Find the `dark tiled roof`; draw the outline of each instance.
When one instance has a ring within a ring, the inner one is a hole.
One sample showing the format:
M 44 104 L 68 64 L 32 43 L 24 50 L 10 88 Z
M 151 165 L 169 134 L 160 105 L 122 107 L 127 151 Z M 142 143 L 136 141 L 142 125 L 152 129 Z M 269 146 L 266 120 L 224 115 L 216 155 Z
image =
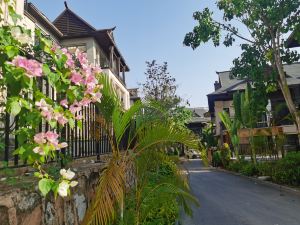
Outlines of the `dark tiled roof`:
M 45 15 L 31 3 L 26 3 L 24 7 L 24 11 L 25 15 L 35 22 L 37 21 L 40 23 L 48 30 L 58 39 L 62 37 L 63 35 L 60 31 Z
M 296 38 L 296 32 L 300 32 L 300 27 L 298 30 L 294 30 L 287 40 L 287 42 L 286 43 L 288 48 L 299 47 L 300 47 L 300 40 Z
M 67 8 L 54 20 L 53 24 L 62 32 L 64 36 L 71 36 L 96 31 L 96 29 L 89 24 L 83 19 L 69 9 Z
M 210 118 L 205 116 L 205 115 L 208 111 L 208 108 L 204 107 L 198 107 L 194 108 L 189 108 L 189 110 L 193 113 L 191 121 L 188 123 L 206 123 L 210 121 Z
M 222 72 L 218 72 L 219 79 L 222 87 L 213 92 L 209 94 L 207 96 L 223 94 L 240 90 L 245 90 L 247 84 L 246 80 L 241 80 L 233 78 L 232 80 L 230 77 L 230 73 L 229 71 L 226 71 Z M 286 73 L 287 77 L 287 81 L 288 85 L 296 85 L 300 84 L 300 63 L 289 64 L 284 65 L 284 69 Z
M 126 71 L 129 71 L 129 68 L 124 58 L 118 48 L 114 40 L 113 35 L 113 31 L 115 27 L 113 28 L 97 30 L 91 25 L 67 7 L 54 21 L 53 23 L 40 11 L 31 3 L 27 3 L 25 6 L 25 13 L 30 16 L 33 20 L 37 20 L 46 27 L 45 28 L 52 32 L 59 40 L 68 39 L 87 37 L 91 37 L 95 38 L 98 43 L 108 55 L 110 46 L 114 46 L 116 55 L 121 58 L 121 63 L 126 66 Z

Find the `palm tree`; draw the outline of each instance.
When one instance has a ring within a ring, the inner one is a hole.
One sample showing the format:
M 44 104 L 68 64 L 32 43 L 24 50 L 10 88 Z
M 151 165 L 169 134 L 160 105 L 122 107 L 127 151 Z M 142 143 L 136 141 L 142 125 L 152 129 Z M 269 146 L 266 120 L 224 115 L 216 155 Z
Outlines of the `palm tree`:
M 108 136 L 112 150 L 112 155 L 105 169 L 101 174 L 95 196 L 88 209 L 82 224 L 89 225 L 106 225 L 111 223 L 116 219 L 118 211 L 122 220 L 124 213 L 124 199 L 128 181 L 128 174 L 134 173 L 136 168 L 135 160 L 148 150 L 156 151 L 158 147 L 164 144 L 177 143 L 181 143 L 192 148 L 198 149 L 199 145 L 197 138 L 191 132 L 186 129 L 177 129 L 170 120 L 161 120 L 162 116 L 145 116 L 144 111 L 145 105 L 140 102 L 135 103 L 129 110 L 124 111 L 117 96 L 112 87 L 107 76 L 103 75 L 98 78 L 103 85 L 102 98 L 102 102 L 96 105 L 101 113 L 102 118 L 98 120 L 105 129 Z M 183 190 L 181 191 L 177 190 L 177 194 L 183 200 L 190 196 Z M 135 224 L 140 224 L 139 218 Z M 170 185 L 168 189 L 173 189 Z M 149 107 L 155 107 L 150 105 Z

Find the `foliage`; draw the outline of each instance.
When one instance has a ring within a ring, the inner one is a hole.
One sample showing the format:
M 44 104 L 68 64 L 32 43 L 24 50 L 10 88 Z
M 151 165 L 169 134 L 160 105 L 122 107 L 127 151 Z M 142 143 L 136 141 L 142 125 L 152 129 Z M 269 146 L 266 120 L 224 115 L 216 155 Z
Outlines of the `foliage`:
M 144 97 L 146 101 L 153 101 L 159 102 L 166 108 L 173 108 L 181 101 L 180 97 L 176 95 L 177 86 L 175 82 L 177 81 L 172 77 L 168 71 L 168 65 L 166 61 L 160 66 L 154 59 L 150 62 L 146 62 L 147 68 L 145 73 L 146 77 L 146 80 L 144 84 L 142 84 L 143 89 Z
M 166 157 L 164 153 L 151 150 L 149 150 L 142 153 L 142 155 L 136 160 L 137 180 L 136 188 L 134 189 L 127 195 L 129 199 L 130 204 L 126 206 L 124 214 L 124 224 L 137 224 L 137 217 L 139 217 L 140 224 L 175 224 L 175 223 L 179 216 L 179 207 L 178 202 L 180 197 L 183 194 L 188 196 L 188 193 L 184 194 L 187 190 L 187 185 L 179 173 L 176 164 L 167 157 Z
M 212 159 L 213 163 L 214 166 L 216 167 L 221 166 L 225 168 L 226 167 L 227 167 L 230 161 L 231 157 L 231 152 L 228 144 L 226 142 L 219 150 L 215 151 L 214 151 Z
M 282 184 L 294 185 L 295 186 L 300 185 L 300 154 L 299 152 L 295 152 L 293 153 L 288 153 L 284 158 L 280 160 L 275 164 L 274 169 L 272 175 L 272 179 L 276 182 Z
M 226 129 L 229 134 L 234 150 L 237 160 L 239 160 L 239 144 L 240 140 L 238 134 L 238 129 L 240 129 L 241 124 L 239 120 L 235 117 L 232 120 L 229 116 L 227 112 L 224 111 L 219 113 L 219 116 Z
M 217 167 L 222 166 L 221 153 L 219 150 L 218 151 L 214 151 L 213 153 L 212 160 L 213 166 Z
M 167 119 L 171 117 L 173 122 L 180 127 L 184 127 L 187 122 L 191 119 L 192 115 L 190 110 L 186 109 L 185 105 L 188 105 L 188 102 L 185 103 L 181 97 L 176 94 L 177 88 L 176 79 L 169 74 L 168 69 L 168 65 L 166 61 L 161 65 L 156 62 L 156 60 L 152 60 L 151 62 L 146 62 L 147 68 L 145 73 L 146 77 L 146 81 L 142 85 L 143 92 L 144 96 L 144 101 L 149 102 L 157 106 L 153 109 L 151 106 L 150 108 L 146 107 L 145 109 L 148 113 L 146 114 L 155 114 L 157 109 L 162 109 L 166 112 L 160 115 L 163 116 Z
M 263 114 L 266 110 L 267 100 L 264 92 L 261 91 L 266 89 L 252 89 L 250 84 L 248 82 L 245 92 L 240 93 L 240 92 L 235 93 L 233 97 L 234 108 L 235 112 L 235 118 L 241 123 L 241 127 L 250 129 L 250 138 L 252 157 L 253 162 L 256 162 L 255 146 L 254 142 L 254 138 L 252 134 L 252 129 L 256 127 L 257 123 L 262 117 Z
M 214 134 L 214 126 L 212 122 L 210 123 L 209 123 L 203 128 L 202 133 L 202 143 L 203 143 L 205 147 L 209 148 L 217 146 L 217 140 Z
M 226 168 L 229 170 L 241 173 L 247 176 L 269 176 L 271 180 L 276 183 L 295 186 L 300 186 L 300 152 L 290 152 L 283 158 L 276 161 L 259 162 L 256 164 L 246 161 L 241 160 L 240 162 L 232 161 Z
M 103 85 L 101 102 L 97 104 L 102 117 L 98 120 L 106 130 L 112 150 L 112 157 L 104 171 L 102 172 L 96 192 L 96 195 L 86 213 L 83 224 L 109 224 L 114 222 L 117 217 L 117 212 L 120 212 L 120 219 L 123 223 L 126 209 L 126 192 L 132 190 L 131 185 L 126 185 L 131 179 L 126 176 L 133 173 L 137 179 L 136 184 L 139 184 L 139 178 L 143 179 L 148 171 L 144 169 L 145 173 L 140 173 L 139 165 L 136 164 L 146 151 L 149 153 L 163 149 L 170 144 L 175 143 L 181 143 L 192 148 L 197 149 L 199 145 L 197 138 L 187 129 L 180 129 L 169 120 L 165 120 L 160 116 L 148 115 L 144 108 L 146 107 L 161 111 L 152 105 L 145 105 L 140 102 L 136 102 L 127 112 L 121 108 L 119 100 L 111 86 L 108 78 L 103 76 L 99 79 Z M 191 196 L 186 192 L 171 184 L 166 183 L 166 185 L 160 185 L 157 189 L 162 188 L 160 193 L 169 192 L 175 194 L 188 212 L 187 199 L 191 199 Z M 141 211 L 142 203 L 138 197 L 139 201 L 135 203 L 137 207 L 135 211 L 135 224 L 141 224 L 144 215 Z M 150 162 L 155 165 L 156 160 Z M 150 157 L 146 157 L 145 161 L 150 159 Z M 146 166 L 147 162 L 140 165 Z M 126 139 L 126 143 L 120 144 Z M 121 150 L 125 151 L 121 154 Z M 149 208 L 146 212 L 150 211 Z M 159 198 L 155 200 L 159 201 Z
M 253 176 L 258 174 L 258 171 L 256 165 L 251 163 L 246 163 L 248 164 L 243 164 L 245 165 L 241 168 L 240 173 L 242 173 L 244 175 L 249 176 Z
M 229 164 L 231 157 L 231 151 L 228 144 L 226 143 L 224 144 L 223 145 L 220 150 L 220 154 L 221 160 L 223 167 L 225 167 Z
M 216 47 L 222 42 L 227 47 L 232 45 L 238 39 L 242 40 L 241 48 L 242 52 L 241 56 L 233 61 L 232 76 L 240 78 L 246 79 L 253 83 L 256 89 L 270 91 L 276 90 L 276 82 L 282 92 L 289 110 L 296 123 L 299 135 L 300 133 L 300 116 L 294 103 L 289 89 L 283 64 L 285 63 L 289 64 L 299 61 L 299 55 L 296 51 L 292 51 L 286 47 L 286 43 L 289 32 L 293 31 L 299 28 L 300 21 L 299 17 L 300 9 L 300 4 L 299 0 L 285 0 L 281 1 L 267 0 L 249 0 L 245 1 L 233 0 L 216 0 L 217 7 L 223 14 L 222 21 L 214 20 L 213 13 L 209 8 L 205 8 L 202 12 L 198 11 L 193 14 L 194 19 L 199 23 L 194 27 L 193 31 L 186 34 L 184 41 L 185 46 L 190 46 L 194 49 L 202 44 L 211 40 Z M 236 25 L 239 23 L 249 31 L 245 34 L 238 29 Z M 220 39 L 224 33 L 224 40 Z
M 25 161 L 36 169 L 35 175 L 39 180 L 39 188 L 42 194 L 46 195 L 51 191 L 63 197 L 67 196 L 70 192 L 70 187 L 76 186 L 77 182 L 72 180 L 76 174 L 70 170 L 60 170 L 60 175 L 57 180 L 47 172 L 47 167 L 44 166 L 46 162 L 57 159 L 57 153 L 62 149 L 66 148 L 67 144 L 62 137 L 58 137 L 62 130 L 68 125 L 73 130 L 76 120 L 78 125 L 82 124 L 81 111 L 83 107 L 87 107 L 92 102 L 99 102 L 101 95 L 101 86 L 98 81 L 98 76 L 100 76 L 101 69 L 93 65 L 89 65 L 85 54 L 78 51 L 72 55 L 66 49 L 62 48 L 43 36 L 39 30 L 32 34 L 23 27 L 16 25 L 16 20 L 21 18 L 14 11 L 14 1 L 7 1 L 3 4 L 8 4 L 9 12 L 14 24 L 5 23 L 0 29 L 0 65 L 1 75 L 0 84 L 1 88 L 6 94 L 6 98 L 5 111 L 12 116 L 15 121 L 18 120 L 18 128 L 14 133 L 17 137 L 19 147 L 15 150 L 14 154 L 18 155 L 20 159 Z M 43 93 L 40 86 L 42 81 L 49 84 L 49 89 L 55 90 L 56 98 L 52 99 Z M 50 130 L 38 133 L 39 125 L 49 123 Z M 34 34 L 37 45 L 32 46 Z M 63 153 L 59 155 L 63 158 Z

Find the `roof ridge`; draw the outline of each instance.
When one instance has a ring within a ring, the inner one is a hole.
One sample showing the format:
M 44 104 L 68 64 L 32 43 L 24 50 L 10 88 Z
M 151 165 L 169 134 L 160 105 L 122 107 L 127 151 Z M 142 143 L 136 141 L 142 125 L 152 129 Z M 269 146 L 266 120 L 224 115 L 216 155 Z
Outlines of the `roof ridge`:
M 73 11 L 69 8 L 65 8 L 65 10 L 54 19 L 53 24 L 55 24 L 58 20 L 59 19 L 67 12 L 70 13 L 86 25 L 94 31 L 96 31 L 98 30 L 89 23 Z

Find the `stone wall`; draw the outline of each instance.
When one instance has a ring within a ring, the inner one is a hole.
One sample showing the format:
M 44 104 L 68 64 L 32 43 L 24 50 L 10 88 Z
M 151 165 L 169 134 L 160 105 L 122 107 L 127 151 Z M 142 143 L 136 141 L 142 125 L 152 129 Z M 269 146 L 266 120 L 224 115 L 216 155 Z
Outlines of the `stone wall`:
M 67 198 L 63 199 L 60 196 L 55 199 L 52 195 L 44 199 L 39 193 L 36 184 L 34 188 L 23 189 L 17 187 L 1 190 L 0 195 L 0 224 L 3 225 L 79 225 L 85 214 L 88 204 L 94 195 L 97 182 L 100 174 L 104 167 L 104 163 L 85 163 L 84 166 L 76 167 L 77 173 L 78 186 L 72 189 L 72 195 Z M 33 183 L 38 181 L 32 177 Z

